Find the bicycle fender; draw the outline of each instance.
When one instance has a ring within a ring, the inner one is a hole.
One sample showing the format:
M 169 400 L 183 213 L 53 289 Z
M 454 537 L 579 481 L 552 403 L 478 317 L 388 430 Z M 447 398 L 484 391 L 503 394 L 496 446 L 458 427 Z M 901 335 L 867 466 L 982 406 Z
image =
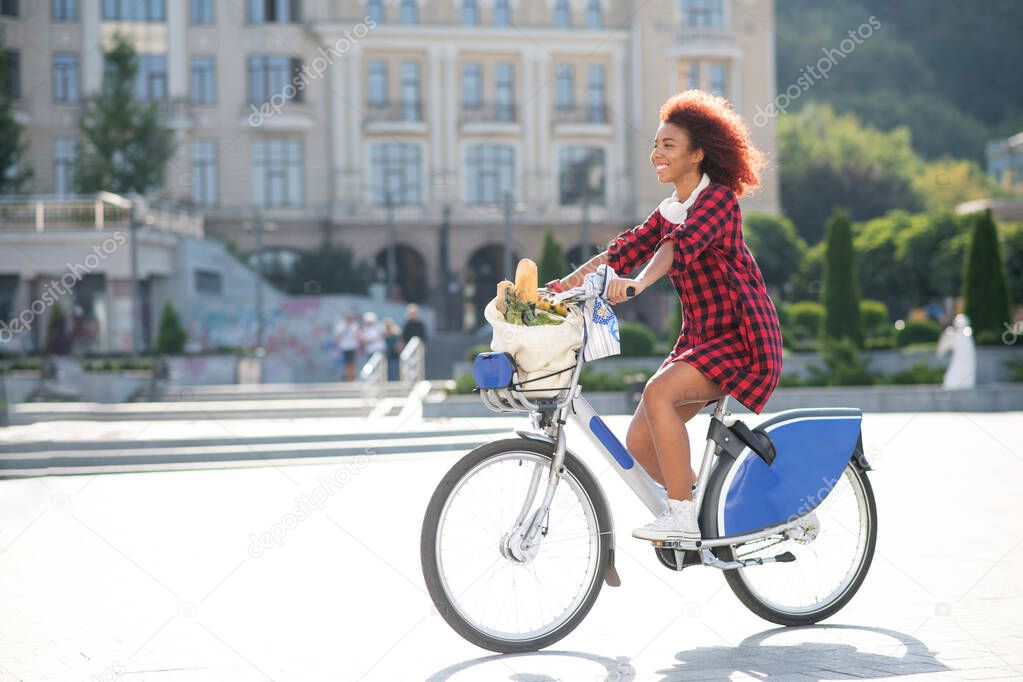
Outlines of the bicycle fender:
M 819 505 L 837 483 L 850 460 L 861 464 L 862 448 L 860 435 L 862 414 L 857 408 L 821 408 L 784 411 L 757 427 L 768 434 L 775 447 L 776 457 L 770 466 L 748 447 L 730 449 L 729 457 L 719 459 L 719 471 L 715 470 L 701 514 L 701 525 L 706 537 L 720 537 L 750 533 L 795 519 L 808 513 Z

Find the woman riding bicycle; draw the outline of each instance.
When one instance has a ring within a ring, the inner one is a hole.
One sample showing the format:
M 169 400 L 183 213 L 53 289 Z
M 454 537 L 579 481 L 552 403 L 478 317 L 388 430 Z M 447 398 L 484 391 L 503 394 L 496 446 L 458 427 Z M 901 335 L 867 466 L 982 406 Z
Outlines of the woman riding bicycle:
M 673 184 L 675 189 L 643 222 L 612 239 L 606 250 L 563 279 L 546 285 L 556 291 L 581 285 L 585 276 L 604 262 L 624 276 L 649 259 L 647 266 L 633 279 L 621 278 L 609 283 L 608 298 L 613 304 L 625 300 L 628 286 L 638 295 L 667 273 L 683 308 L 683 323 L 675 348 L 646 385 L 627 434 L 626 447 L 652 477 L 667 489 L 669 506 L 660 517 L 632 533 L 635 538 L 693 543 L 701 539 L 692 495 L 694 480 L 686 423 L 708 403 L 728 394 L 756 413 L 761 412 L 779 380 L 782 361 L 782 342 L 777 315 L 759 268 L 743 241 L 738 197 L 759 185 L 758 170 L 763 166 L 762 155 L 750 142 L 748 130 L 727 100 L 700 90 L 689 90 L 670 97 L 661 108 L 659 125 L 650 158 L 660 183 Z

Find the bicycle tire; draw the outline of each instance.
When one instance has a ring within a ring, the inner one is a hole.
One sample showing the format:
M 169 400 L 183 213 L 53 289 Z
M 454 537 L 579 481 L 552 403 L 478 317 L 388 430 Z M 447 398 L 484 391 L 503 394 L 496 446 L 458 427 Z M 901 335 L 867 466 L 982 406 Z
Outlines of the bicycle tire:
M 573 476 L 591 503 L 598 526 L 599 539 L 596 569 L 585 596 L 576 610 L 568 619 L 554 630 L 542 636 L 527 640 L 512 640 L 495 637 L 480 630 L 462 616 L 451 602 L 443 583 L 437 561 L 437 535 L 440 516 L 448 497 L 462 478 L 486 460 L 510 452 L 524 452 L 539 455 L 549 460 L 553 458 L 555 445 L 532 439 L 520 438 L 502 440 L 482 445 L 468 453 L 451 468 L 441 481 L 431 498 L 425 514 L 421 536 L 421 562 L 426 585 L 435 606 L 448 625 L 467 641 L 487 650 L 503 653 L 515 653 L 535 651 L 549 646 L 565 637 L 580 624 L 592 607 L 600 591 L 612 557 L 613 545 L 613 533 L 611 517 L 606 499 L 595 478 L 586 466 L 570 452 L 566 452 L 564 465 L 567 475 Z
M 738 570 L 729 570 L 723 571 L 726 582 L 739 601 L 756 615 L 770 622 L 785 626 L 802 626 L 814 624 L 832 616 L 842 609 L 854 596 L 862 584 L 870 567 L 875 550 L 877 535 L 877 513 L 875 500 L 871 485 L 865 471 L 851 460 L 847 465 L 846 471 L 850 471 L 862 487 L 866 503 L 868 527 L 866 548 L 860 563 L 852 580 L 839 596 L 818 610 L 803 614 L 795 614 L 776 609 L 760 600 L 744 581 Z M 717 556 L 724 561 L 732 561 L 735 557 L 734 547 L 721 547 L 716 552 Z M 717 478 L 719 486 L 726 476 L 722 475 Z

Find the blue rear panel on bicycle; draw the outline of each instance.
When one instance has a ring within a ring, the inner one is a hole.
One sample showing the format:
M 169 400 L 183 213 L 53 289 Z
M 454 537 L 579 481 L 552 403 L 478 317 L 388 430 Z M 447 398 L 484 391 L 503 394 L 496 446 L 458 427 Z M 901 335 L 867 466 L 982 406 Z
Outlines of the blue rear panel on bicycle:
M 860 432 L 862 415 L 857 408 L 783 411 L 760 426 L 770 434 L 776 450 L 776 458 L 770 466 L 748 449 L 739 457 L 724 485 L 725 503 L 719 508 L 718 529 L 719 536 L 744 534 L 793 520 L 809 512 L 819 504 L 837 483 L 856 448 Z

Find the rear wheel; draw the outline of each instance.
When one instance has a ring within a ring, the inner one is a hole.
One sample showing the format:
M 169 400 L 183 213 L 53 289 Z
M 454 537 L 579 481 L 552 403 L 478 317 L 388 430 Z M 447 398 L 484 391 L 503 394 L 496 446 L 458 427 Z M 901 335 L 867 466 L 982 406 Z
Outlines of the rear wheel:
M 877 535 L 877 515 L 873 492 L 865 472 L 850 461 L 835 486 L 821 504 L 797 522 L 800 526 L 792 531 L 741 545 L 719 549 L 716 554 L 726 562 L 737 558 L 770 557 L 790 551 L 795 557 L 795 561 L 728 570 L 723 573 L 729 586 L 742 603 L 754 613 L 768 621 L 787 626 L 812 624 L 834 615 L 852 598 L 863 582 L 873 557 Z
M 484 445 L 470 452 L 449 471 L 437 488 L 426 511 L 421 538 L 421 559 L 426 584 L 436 607 L 449 625 L 465 639 L 485 649 L 507 653 L 539 650 L 556 642 L 573 630 L 583 620 L 598 596 L 610 559 L 612 523 L 604 496 L 589 470 L 570 453 L 566 453 L 564 471 L 536 542 L 523 544 L 516 539 L 515 530 L 520 518 L 528 519 L 544 498 L 554 445 L 529 439 L 510 439 Z

